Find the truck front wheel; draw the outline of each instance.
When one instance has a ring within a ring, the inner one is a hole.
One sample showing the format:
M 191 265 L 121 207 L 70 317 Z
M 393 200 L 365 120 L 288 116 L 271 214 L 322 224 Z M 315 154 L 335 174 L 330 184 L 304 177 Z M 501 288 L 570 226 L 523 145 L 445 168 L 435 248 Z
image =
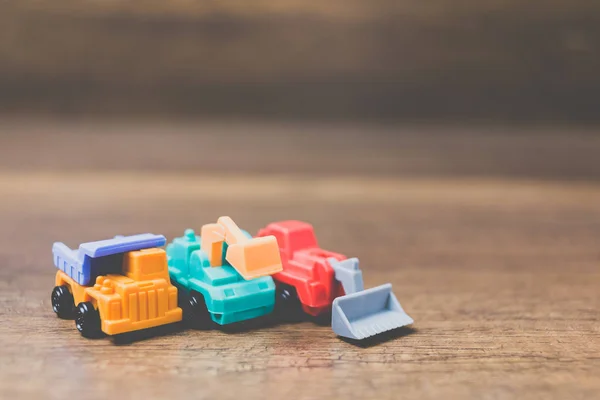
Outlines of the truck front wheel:
M 99 313 L 91 302 L 83 302 L 78 304 L 76 311 L 75 323 L 77 328 L 81 334 L 85 337 L 91 338 L 100 336 L 102 332 L 101 329 L 101 322 Z
M 184 317 L 190 326 L 197 329 L 211 329 L 214 325 L 209 312 L 203 295 L 197 292 L 193 291 L 189 293 L 187 301 L 183 309 L 184 313 Z
M 59 318 L 66 319 L 73 319 L 75 312 L 74 298 L 68 287 L 65 285 L 54 287 L 51 296 L 52 308 Z

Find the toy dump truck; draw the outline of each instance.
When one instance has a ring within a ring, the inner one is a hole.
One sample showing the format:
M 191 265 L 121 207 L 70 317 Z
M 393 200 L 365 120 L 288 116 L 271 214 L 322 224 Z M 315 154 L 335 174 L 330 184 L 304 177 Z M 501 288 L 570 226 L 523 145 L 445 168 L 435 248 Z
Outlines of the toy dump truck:
M 118 236 L 112 239 L 81 244 L 78 250 L 69 249 L 64 243 L 55 242 L 52 249 L 55 265 L 58 269 L 51 298 L 53 310 L 60 318 L 75 319 L 77 329 L 86 337 L 92 337 L 101 334 L 114 335 L 176 322 L 182 320 L 182 311 L 177 304 L 177 288 L 170 284 L 165 250 L 158 248 L 167 242 L 163 235 L 141 234 L 130 236 Z
M 229 217 L 221 217 L 217 224 L 207 224 L 202 227 L 201 236 L 197 236 L 192 229 L 185 230 L 184 236 L 177 238 L 167 246 L 168 265 L 172 283 L 178 287 L 181 305 L 184 311 L 184 318 L 193 326 L 199 328 L 209 328 L 215 324 L 226 325 L 245 321 L 271 313 L 275 303 L 275 284 L 269 274 L 283 270 L 275 238 L 253 239 L 250 234 L 239 229 Z
M 269 224 L 258 232 L 258 236 L 276 236 L 284 270 L 273 275 L 277 287 L 276 300 L 276 313 L 283 318 L 295 314 L 300 310 L 314 317 L 329 318 L 331 312 L 332 328 L 337 335 L 353 339 L 361 339 L 410 324 L 414 321 L 404 311 L 391 289 L 391 283 L 364 290 L 362 274 L 356 258 L 349 259 L 341 254 L 322 249 L 318 245 L 313 228 L 310 224 L 299 221 L 282 221 Z

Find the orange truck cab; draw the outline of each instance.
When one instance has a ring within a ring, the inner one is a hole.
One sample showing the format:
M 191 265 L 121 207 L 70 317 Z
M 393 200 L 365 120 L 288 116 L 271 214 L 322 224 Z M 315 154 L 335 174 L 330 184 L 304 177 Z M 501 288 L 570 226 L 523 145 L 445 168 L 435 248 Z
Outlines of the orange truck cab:
M 177 288 L 170 283 L 165 250 L 157 247 L 167 243 L 163 235 L 141 234 L 82 244 L 77 251 L 70 249 L 62 243 L 54 243 L 53 250 L 55 264 L 59 269 L 56 274 L 55 285 L 51 298 L 54 312 L 61 318 L 75 319 L 77 329 L 85 336 L 90 337 L 104 333 L 110 335 L 114 335 L 176 322 L 182 320 L 182 311 L 177 304 Z

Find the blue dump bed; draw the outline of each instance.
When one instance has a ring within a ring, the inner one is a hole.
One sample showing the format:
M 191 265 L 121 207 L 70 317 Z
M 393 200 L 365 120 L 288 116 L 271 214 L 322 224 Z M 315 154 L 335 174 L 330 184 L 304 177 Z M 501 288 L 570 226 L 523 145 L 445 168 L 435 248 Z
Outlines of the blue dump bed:
M 147 233 L 129 236 L 118 236 L 113 239 L 84 243 L 80 245 L 77 251 L 70 248 L 61 242 L 54 243 L 52 248 L 55 266 L 81 285 L 88 285 L 94 281 L 96 276 L 112 273 L 120 273 L 123 253 L 148 248 L 165 246 L 166 240 L 164 236 Z

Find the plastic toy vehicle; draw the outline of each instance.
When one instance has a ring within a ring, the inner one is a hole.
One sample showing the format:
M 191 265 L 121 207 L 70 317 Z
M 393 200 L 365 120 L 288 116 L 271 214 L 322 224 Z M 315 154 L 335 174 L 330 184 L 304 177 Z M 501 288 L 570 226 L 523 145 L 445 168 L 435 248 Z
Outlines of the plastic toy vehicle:
M 277 300 L 278 311 L 291 316 L 299 309 L 305 313 L 315 317 L 323 315 L 327 317 L 331 310 L 333 299 L 345 294 L 341 283 L 335 279 L 335 272 L 326 259 L 331 258 L 344 261 L 347 257 L 341 254 L 319 248 L 316 239 L 313 228 L 310 224 L 299 221 L 282 221 L 269 224 L 258 232 L 258 236 L 273 235 L 277 240 L 284 270 L 272 276 L 276 280 L 278 293 Z
M 218 224 L 209 224 L 202 227 L 202 236 L 196 236 L 194 231 L 190 229 L 186 230 L 183 236 L 175 239 L 167 248 L 169 271 L 173 283 L 179 288 L 180 302 L 184 310 L 184 318 L 196 327 L 209 328 L 213 322 L 219 325 L 225 325 L 245 321 L 271 313 L 275 303 L 275 285 L 271 276 L 260 276 L 246 281 L 237 268 L 241 263 L 250 276 L 283 270 L 274 238 L 263 240 L 252 239 L 251 235 L 242 231 L 227 217 L 221 217 Z M 269 254 L 260 254 L 266 243 Z M 238 248 L 233 256 L 228 257 L 237 244 Z M 222 222 L 228 226 L 225 230 L 220 226 Z M 214 232 L 219 232 L 215 241 Z
M 259 237 L 274 235 L 277 240 L 283 265 L 283 271 L 273 275 L 277 286 L 276 303 L 276 313 L 284 317 L 296 314 L 299 309 L 314 317 L 328 318 L 331 312 L 332 328 L 338 335 L 354 339 L 361 339 L 412 323 L 412 319 L 404 312 L 392 291 L 390 284 L 364 290 L 362 275 L 356 258 L 350 259 L 341 254 L 322 249 L 318 245 L 313 228 L 310 224 L 299 221 L 283 221 L 269 224 L 258 232 Z
M 163 235 L 141 234 L 130 236 L 118 236 L 112 239 L 80 244 L 79 250 L 72 250 L 62 243 L 54 243 L 52 250 L 55 265 L 58 269 L 51 298 L 54 312 L 61 318 L 75 319 L 77 329 L 86 337 L 93 337 L 102 333 L 114 335 L 176 322 L 182 320 L 182 310 L 177 305 L 177 289 L 170 284 L 165 250 L 156 247 L 165 245 L 166 241 Z

